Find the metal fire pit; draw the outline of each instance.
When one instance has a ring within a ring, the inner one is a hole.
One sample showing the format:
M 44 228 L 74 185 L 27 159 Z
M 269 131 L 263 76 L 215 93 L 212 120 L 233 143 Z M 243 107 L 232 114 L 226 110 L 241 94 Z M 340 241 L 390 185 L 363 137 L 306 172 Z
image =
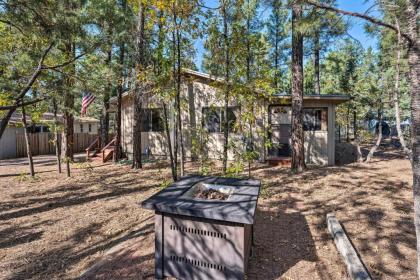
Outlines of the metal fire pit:
M 174 277 L 180 279 L 244 279 L 251 250 L 253 235 L 254 216 L 260 189 L 260 182 L 255 180 L 244 180 L 227 178 L 193 176 L 185 178 L 171 185 L 143 202 L 142 207 L 148 209 L 155 210 L 155 278 Z M 195 197 L 195 193 L 203 189 L 207 190 L 211 189 L 216 190 L 224 194 L 226 200 L 199 199 Z

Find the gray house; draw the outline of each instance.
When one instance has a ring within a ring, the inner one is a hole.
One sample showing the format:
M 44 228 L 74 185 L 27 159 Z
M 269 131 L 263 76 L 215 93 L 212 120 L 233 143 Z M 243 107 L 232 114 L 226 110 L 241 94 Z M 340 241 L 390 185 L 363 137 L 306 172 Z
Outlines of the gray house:
M 222 127 L 222 118 L 224 110 L 224 102 L 220 90 L 214 86 L 215 82 L 224 82 L 219 78 L 213 77 L 207 74 L 185 69 L 183 73 L 183 80 L 181 96 L 183 105 L 182 110 L 182 121 L 186 159 L 194 157 L 193 139 L 202 139 L 205 133 L 204 150 L 210 158 L 219 159 L 222 155 L 224 139 Z M 255 105 L 256 124 L 253 128 L 254 146 L 258 151 L 262 162 L 268 160 L 274 161 L 290 158 L 291 154 L 291 99 L 290 95 L 276 95 L 268 99 L 262 96 Z M 336 106 L 349 100 L 349 96 L 337 95 L 305 95 L 304 100 L 305 159 L 307 163 L 322 165 L 335 165 L 335 112 Z M 145 96 L 143 101 L 144 107 L 142 135 L 142 151 L 149 151 L 152 155 L 165 157 L 168 155 L 167 142 L 162 121 L 162 102 L 153 96 Z M 134 94 L 131 90 L 123 94 L 122 101 L 122 149 L 128 158 L 132 158 L 133 148 L 133 140 Z M 234 100 L 230 101 L 228 115 L 230 123 L 235 123 L 240 113 L 240 104 Z M 245 144 L 242 134 L 232 131 L 229 135 L 229 141 L 239 148 L 244 148 Z M 264 135 L 261 131 L 265 131 L 272 145 L 268 149 L 264 142 Z M 229 151 L 229 159 L 234 160 L 234 153 Z M 115 110 L 116 98 L 110 101 Z

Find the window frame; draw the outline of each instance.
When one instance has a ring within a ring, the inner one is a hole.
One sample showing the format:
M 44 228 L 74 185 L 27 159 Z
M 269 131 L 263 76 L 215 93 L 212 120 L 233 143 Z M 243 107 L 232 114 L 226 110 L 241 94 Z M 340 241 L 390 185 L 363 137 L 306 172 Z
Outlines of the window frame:
M 309 132 L 324 131 L 328 131 L 328 107 L 304 107 L 302 108 L 303 114 L 303 128 L 304 132 Z M 317 123 L 318 119 L 316 119 L 315 124 L 313 124 L 309 129 L 308 127 L 305 123 L 305 114 L 310 110 L 313 112 L 319 111 L 319 127 Z M 326 125 L 325 124 L 325 129 L 323 129 L 323 111 L 326 117 L 325 121 Z
M 83 123 L 80 123 L 80 132 L 83 133 L 84 133 L 84 130 Z
M 206 130 L 208 132 L 206 133 L 216 134 L 220 134 L 224 132 L 223 124 L 224 122 L 224 107 L 222 106 L 203 106 L 201 110 L 202 116 L 201 122 L 202 126 L 202 128 Z M 233 134 L 235 133 L 234 128 L 234 126 L 237 121 L 237 117 L 235 113 L 235 111 L 240 109 L 240 106 L 228 106 L 228 129 L 229 133 Z M 217 114 L 217 117 L 219 121 L 216 125 L 213 125 L 218 127 L 217 131 L 211 130 L 210 132 L 208 129 L 209 125 L 206 124 L 206 117 L 205 110 L 212 111 Z M 229 109 L 231 113 L 232 111 L 233 116 L 235 117 L 233 121 L 233 125 L 229 125 L 231 121 L 230 119 L 229 121 Z
M 148 133 L 152 132 L 163 133 L 164 131 L 163 109 L 164 108 L 142 108 L 142 115 L 141 132 Z M 153 123 L 155 119 L 156 121 L 156 114 L 153 112 L 157 112 L 160 124 Z M 149 124 L 148 122 L 146 129 L 145 127 L 145 123 L 146 124 L 145 120 L 148 120 Z

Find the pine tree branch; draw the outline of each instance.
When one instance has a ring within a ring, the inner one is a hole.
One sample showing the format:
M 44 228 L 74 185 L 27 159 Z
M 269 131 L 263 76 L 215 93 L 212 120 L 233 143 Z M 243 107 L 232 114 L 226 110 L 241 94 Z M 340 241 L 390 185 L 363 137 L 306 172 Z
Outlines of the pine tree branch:
M 19 102 L 13 105 L 0 106 L 0 111 L 5 110 L 16 109 L 20 107 L 31 105 L 45 100 L 49 98 L 39 98 L 37 99 L 36 99 L 22 103 Z
M 54 44 L 54 42 L 52 42 L 45 50 L 38 63 L 38 65 L 36 69 L 32 75 L 30 79 L 24 88 L 20 91 L 16 100 L 21 100 L 26 94 L 30 89 L 35 82 L 42 70 L 44 60 L 52 48 Z
M 42 66 L 42 70 L 54 70 L 58 68 L 61 68 L 73 63 L 74 62 L 80 58 L 86 55 L 86 53 L 79 54 L 81 55 L 76 56 L 70 60 L 67 61 L 63 63 L 51 66 Z
M 18 26 L 10 21 L 4 19 L 0 19 L 0 22 L 10 26 L 16 29 L 23 35 L 25 35 L 25 34 L 22 28 Z
M 303 0 L 302 2 L 307 4 L 318 8 L 323 9 L 341 14 L 360 18 L 377 25 L 391 29 L 395 31 L 395 32 L 399 32 L 397 26 L 385 22 L 373 17 L 361 13 L 353 12 L 348 11 L 333 7 L 326 4 L 320 3 L 315 2 L 310 0 Z M 405 33 L 401 33 L 402 36 L 406 39 L 412 44 L 413 40 L 409 34 Z

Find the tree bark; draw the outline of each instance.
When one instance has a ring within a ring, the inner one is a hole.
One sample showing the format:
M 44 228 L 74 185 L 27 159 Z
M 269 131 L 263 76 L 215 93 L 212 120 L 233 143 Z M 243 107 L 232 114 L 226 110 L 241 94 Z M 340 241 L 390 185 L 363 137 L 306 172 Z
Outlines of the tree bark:
M 292 7 L 292 133 L 291 137 L 292 145 L 292 170 L 296 172 L 301 172 L 305 169 L 304 152 L 304 142 L 303 119 L 303 41 L 303 37 L 301 33 L 297 28 L 302 16 L 302 6 L 295 4 Z
M 318 31 L 315 35 L 314 42 L 314 52 L 313 56 L 314 72 L 314 93 L 317 95 L 321 94 L 320 83 L 320 35 Z
M 401 49 L 401 38 L 400 27 L 398 19 L 396 19 L 396 26 L 398 27 L 397 38 L 397 54 L 396 66 L 395 85 L 393 93 L 394 113 L 395 111 L 396 126 L 398 137 L 401 145 L 408 158 L 412 161 L 412 152 L 407 146 L 401 128 L 400 110 L 399 97 L 400 89 L 399 91 L 400 79 L 400 71 Z
M 177 110 L 177 119 L 179 132 L 180 148 L 180 173 L 181 177 L 184 176 L 184 160 L 185 154 L 184 147 L 184 143 L 182 127 L 181 104 L 181 97 L 180 99 L 181 91 L 181 42 L 180 29 L 179 31 L 180 25 L 176 30 L 176 34 L 177 54 L 177 83 L 176 96 L 177 102 L 176 100 Z
M 11 108 L 1 120 L 0 125 L 0 140 L 2 136 L 13 114 L 16 110 L 16 106 L 15 108 Z
M 414 222 L 416 230 L 417 246 L 417 268 L 418 276 L 420 276 L 420 155 L 420 77 L 420 42 L 418 32 L 418 22 L 417 18 L 418 6 L 418 1 L 414 0 L 409 0 L 407 4 L 405 16 L 408 22 L 408 33 L 411 37 L 411 41 L 409 45 L 408 55 L 410 84 L 411 96 L 411 117 L 412 121 L 411 130 L 412 154 L 413 180 L 414 212 Z
M 247 27 L 246 34 L 247 32 L 246 41 L 247 54 L 246 65 L 246 81 L 249 86 L 251 86 L 251 64 L 253 59 L 253 55 L 251 47 L 250 37 L 251 33 L 251 19 L 248 14 L 246 19 Z M 247 148 L 247 153 L 253 152 L 254 145 L 253 132 L 253 121 L 252 117 L 248 117 L 249 133 L 249 143 L 246 144 L 250 146 L 248 147 Z M 248 177 L 251 178 L 251 172 L 252 160 L 249 154 L 247 155 L 248 161 Z M 249 105 L 247 105 L 250 110 L 254 111 L 254 104 L 249 104 L 251 102 L 247 102 L 248 104 Z M 248 7 L 249 10 L 249 0 L 247 1 Z M 252 112 L 251 116 L 254 116 L 254 112 Z M 242 104 L 241 107 L 242 109 Z
M 113 159 L 115 163 L 117 163 L 121 157 L 121 123 L 122 101 L 123 85 L 124 79 L 124 75 L 123 71 L 124 67 L 125 49 L 125 44 L 121 42 L 120 48 L 119 61 L 121 74 L 120 80 L 118 84 L 117 91 L 117 101 L 116 124 L 116 133 L 115 140 L 114 155 Z
M 274 53 L 275 59 L 275 67 L 274 82 L 274 86 L 277 92 L 279 85 L 279 52 L 278 54 L 279 50 L 278 33 L 279 33 L 278 28 L 279 30 L 278 23 L 279 25 L 278 21 L 279 21 L 277 16 L 276 17 L 275 37 L 275 55 Z
M 173 84 L 175 92 L 177 89 L 177 66 L 176 68 L 177 62 L 177 56 L 176 33 L 176 29 L 175 31 L 177 18 L 176 8 L 176 4 L 177 3 L 173 2 L 173 14 L 174 28 L 172 32 L 172 55 L 173 53 L 172 62 L 172 66 Z M 175 109 L 173 121 L 174 125 L 173 135 L 174 133 L 173 140 L 174 150 L 173 155 L 174 159 L 175 171 L 177 174 L 178 170 L 178 150 L 179 144 L 178 137 L 178 133 L 177 108 L 178 108 L 177 101 L 178 100 L 175 96 Z
M 173 181 L 177 181 L 177 170 L 173 152 L 170 131 L 168 113 L 167 107 L 165 102 L 162 102 L 163 112 L 163 119 L 166 139 L 168 144 L 168 150 L 169 156 L 172 175 Z M 164 43 L 165 34 L 163 28 L 163 20 L 164 14 L 162 10 L 159 10 L 158 18 L 158 52 L 157 57 L 156 68 L 157 76 L 160 76 L 162 73 L 162 66 Z
M 349 144 L 350 140 L 350 106 L 348 101 L 347 106 L 346 123 L 346 140 Z
M 133 159 L 132 168 L 134 169 L 138 169 L 142 168 L 142 151 L 141 147 L 142 143 L 141 138 L 142 125 L 143 113 L 141 93 L 139 92 L 141 91 L 136 85 L 136 91 L 134 99 L 134 114 L 133 137 Z
M 382 138 L 382 113 L 380 108 L 378 111 L 378 124 L 379 122 L 378 130 L 378 134 L 377 139 L 374 146 L 371 148 L 367 156 L 366 161 L 367 162 L 371 162 L 369 161 L 373 158 L 374 154 L 380 145 Z
M 59 122 L 57 114 L 58 112 L 58 108 L 57 103 L 55 98 L 53 98 L 53 104 L 54 124 L 54 143 L 56 156 L 57 162 L 57 169 L 58 173 L 61 173 L 62 172 L 61 165 L 61 145 L 59 135 L 59 130 L 58 128 Z
M 173 181 L 177 181 L 177 173 L 176 166 L 173 153 L 172 148 L 170 133 L 169 123 L 168 118 L 167 107 L 164 102 L 163 104 L 163 108 L 164 120 L 165 131 L 168 144 L 168 150 L 170 159 L 171 169 Z
M 73 148 L 74 134 L 74 118 L 73 114 L 74 106 L 74 96 L 72 92 L 73 85 L 73 81 L 71 77 L 73 77 L 75 73 L 75 69 L 74 65 L 71 65 L 69 71 L 71 75 L 65 77 L 65 84 L 64 109 L 64 152 L 67 172 L 67 176 L 70 177 L 70 162 L 74 160 Z M 66 43 L 66 53 L 71 60 L 75 54 L 75 47 L 73 43 Z
M 356 140 L 358 131 L 357 122 L 357 113 L 356 108 L 353 108 L 353 136 L 354 140 Z
M 142 168 L 142 152 L 141 145 L 142 147 L 141 135 L 143 114 L 142 101 L 142 92 L 145 88 L 138 84 L 143 82 L 142 81 L 138 81 L 136 76 L 135 87 L 134 110 L 133 145 L 133 161 L 132 168 L 137 169 Z M 145 23 L 144 8 L 143 1 L 139 1 L 139 7 L 137 25 L 136 48 L 136 70 L 137 76 L 141 75 L 144 70 L 145 64 Z
M 227 170 L 228 152 L 228 141 L 229 136 L 228 119 L 229 97 L 230 85 L 230 52 L 229 48 L 230 48 L 228 32 L 227 4 L 224 0 L 221 7 L 223 19 L 223 35 L 225 46 L 224 45 L 225 51 L 225 82 L 224 105 L 224 109 L 223 132 L 224 136 L 223 155 L 223 172 L 225 175 Z
M 104 94 L 103 106 L 101 114 L 101 124 L 100 147 L 102 148 L 108 144 L 109 140 L 109 108 L 110 106 L 109 101 L 110 97 L 110 93 L 112 89 L 112 85 L 110 82 Z M 106 65 L 107 64 L 110 69 L 111 66 L 112 54 L 112 50 L 109 50 L 107 53 Z
M 24 131 L 26 145 L 28 161 L 30 172 L 30 174 L 33 178 L 35 175 L 33 159 L 32 155 L 31 144 L 28 133 L 28 130 L 26 118 L 25 106 L 22 106 L 22 120 Z

